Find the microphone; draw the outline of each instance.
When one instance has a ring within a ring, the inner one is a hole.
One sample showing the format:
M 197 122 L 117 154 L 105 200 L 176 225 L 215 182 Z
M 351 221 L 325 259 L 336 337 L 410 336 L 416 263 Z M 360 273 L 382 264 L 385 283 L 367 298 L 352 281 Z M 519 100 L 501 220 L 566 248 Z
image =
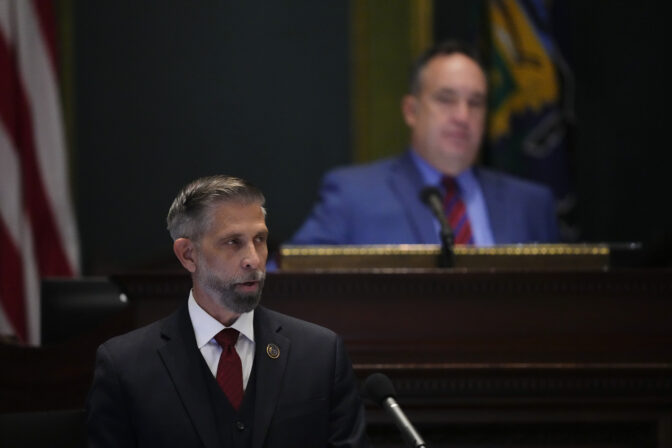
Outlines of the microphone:
M 364 383 L 364 389 L 368 397 L 378 404 L 392 417 L 395 424 L 401 433 L 408 446 L 414 448 L 426 448 L 425 443 L 406 416 L 395 399 L 396 395 L 394 388 L 389 378 L 385 375 L 381 373 L 374 373 L 367 378 Z
M 429 186 L 421 189 L 420 196 L 422 202 L 429 206 L 434 215 L 438 219 L 440 226 L 440 230 L 439 234 L 442 245 L 442 253 L 439 264 L 442 267 L 454 267 L 454 261 L 453 247 L 454 237 L 453 232 L 448 223 L 445 216 L 440 192 L 437 187 Z

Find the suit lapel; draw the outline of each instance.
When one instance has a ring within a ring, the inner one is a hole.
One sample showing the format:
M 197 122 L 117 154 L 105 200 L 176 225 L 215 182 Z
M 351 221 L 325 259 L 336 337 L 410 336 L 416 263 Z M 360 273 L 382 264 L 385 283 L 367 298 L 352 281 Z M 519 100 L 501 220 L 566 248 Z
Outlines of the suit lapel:
M 439 241 L 438 233 L 434 225 L 433 215 L 427 206 L 423 204 L 420 198 L 420 192 L 424 186 L 422 178 L 412 161 L 410 153 L 407 152 L 396 160 L 394 164 L 392 164 L 387 181 L 390 185 L 391 189 L 396 193 L 401 203 L 413 230 L 416 236 L 416 240 L 422 244 L 437 244 Z
M 256 391 L 254 429 L 252 443 L 252 448 L 261 448 L 265 439 L 279 398 L 290 349 L 290 340 L 280 334 L 281 326 L 263 307 L 258 307 L 255 312 L 255 347 Z M 268 347 L 278 348 L 278 353 L 271 353 L 275 358 L 267 352 Z
M 200 365 L 203 361 L 198 350 L 186 304 L 165 320 L 162 330 L 162 335 L 166 340 L 165 344 L 158 349 L 159 354 L 199 436 L 207 448 L 215 448 L 219 444 L 215 419 L 208 393 L 207 386 L 203 379 L 202 370 Z

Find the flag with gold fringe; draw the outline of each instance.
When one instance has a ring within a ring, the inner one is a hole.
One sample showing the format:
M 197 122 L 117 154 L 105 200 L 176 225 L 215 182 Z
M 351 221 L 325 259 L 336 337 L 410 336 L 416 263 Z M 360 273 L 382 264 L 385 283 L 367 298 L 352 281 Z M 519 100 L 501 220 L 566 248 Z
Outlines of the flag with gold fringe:
M 572 74 L 555 41 L 552 26 L 552 2 L 540 0 L 490 0 L 487 4 L 490 37 L 489 48 L 490 115 L 487 133 L 487 157 L 489 164 L 508 172 L 545 184 L 551 187 L 558 201 L 560 214 L 568 212 L 573 205 L 573 195 L 568 157 L 568 132 L 573 119 L 573 91 Z

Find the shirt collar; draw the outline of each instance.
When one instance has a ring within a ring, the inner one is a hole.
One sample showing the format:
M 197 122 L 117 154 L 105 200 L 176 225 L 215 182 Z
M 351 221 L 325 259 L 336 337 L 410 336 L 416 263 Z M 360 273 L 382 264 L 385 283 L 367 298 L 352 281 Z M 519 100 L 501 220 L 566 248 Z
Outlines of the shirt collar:
M 425 185 L 441 186 L 441 179 L 444 175 L 413 150 L 410 151 L 413 162 L 420 173 Z M 477 182 L 473 168 L 469 168 L 458 175 L 455 179 L 460 188 L 461 191 L 472 191 L 477 184 Z
M 241 314 L 231 327 L 227 327 L 210 315 L 198 304 L 193 296 L 193 289 L 190 293 L 188 301 L 188 309 L 195 335 L 198 348 L 200 349 L 207 344 L 222 330 L 226 328 L 234 328 L 251 341 L 254 342 L 254 331 L 253 324 L 254 310 Z

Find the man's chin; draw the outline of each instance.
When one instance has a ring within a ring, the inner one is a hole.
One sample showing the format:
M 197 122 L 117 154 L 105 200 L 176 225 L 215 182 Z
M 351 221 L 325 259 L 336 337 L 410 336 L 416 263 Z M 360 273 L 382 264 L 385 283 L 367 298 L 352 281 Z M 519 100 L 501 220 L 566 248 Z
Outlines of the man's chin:
M 244 302 L 240 302 L 237 304 L 237 308 L 236 312 L 241 313 L 247 313 L 253 311 L 258 306 L 259 302 L 260 301 L 255 299 L 255 300 Z
M 255 309 L 258 305 L 260 301 L 261 297 L 260 291 L 256 293 L 242 294 L 235 294 L 235 297 L 231 297 L 227 300 L 223 300 L 223 305 L 228 308 L 232 311 L 238 313 L 246 313 L 251 311 Z
M 463 148 L 451 148 L 451 150 L 445 152 L 442 158 L 442 162 L 449 171 L 447 174 L 455 175 L 456 176 L 472 166 L 476 159 L 476 155 L 471 149 Z

